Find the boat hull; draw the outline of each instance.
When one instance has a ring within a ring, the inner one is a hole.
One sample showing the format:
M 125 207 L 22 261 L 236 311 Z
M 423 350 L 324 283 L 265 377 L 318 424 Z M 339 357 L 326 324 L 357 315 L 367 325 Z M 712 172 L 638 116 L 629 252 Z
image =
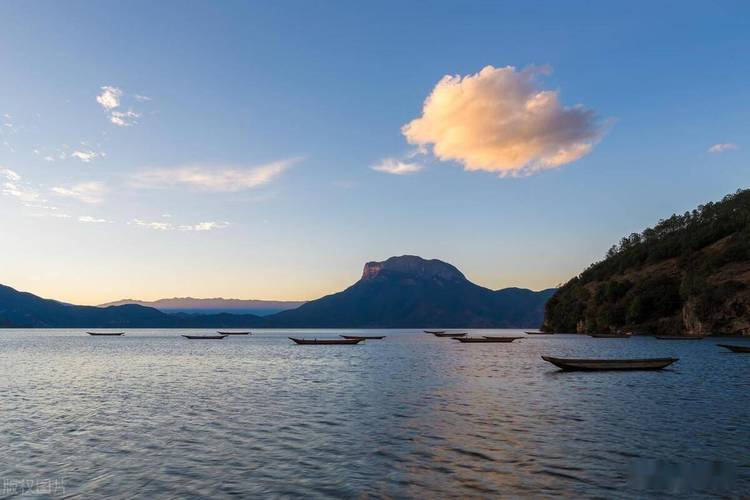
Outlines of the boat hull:
M 124 332 L 87 332 L 89 335 L 94 336 L 120 336 L 124 335 Z
M 445 333 L 445 330 L 424 330 L 424 333 L 433 334 L 438 334 Z
M 225 335 L 208 335 L 200 336 L 186 335 L 182 335 L 182 337 L 183 337 L 190 340 L 222 340 L 227 336 Z
M 381 340 L 385 338 L 385 336 L 356 336 L 344 335 L 340 335 L 341 338 L 352 340 L 356 339 L 365 340 Z
M 523 337 L 483 337 L 479 338 L 475 337 L 454 337 L 454 339 L 460 342 L 465 343 L 509 343 Z
M 434 336 L 441 338 L 453 338 L 464 337 L 468 334 L 466 333 L 433 333 Z
M 559 358 L 548 356 L 542 356 L 542 359 L 552 364 L 565 371 L 618 371 L 641 370 L 657 370 L 665 368 L 678 360 L 678 358 L 661 358 L 639 359 L 585 359 Z
M 750 353 L 750 346 L 726 345 L 728 344 L 716 344 L 719 346 L 727 349 L 733 352 L 738 353 Z
M 241 332 L 232 332 L 222 331 L 218 331 L 216 332 L 220 335 L 249 335 L 253 334 L 249 331 Z
M 288 338 L 296 344 L 301 345 L 355 345 L 363 341 L 365 339 L 302 339 L 290 337 Z

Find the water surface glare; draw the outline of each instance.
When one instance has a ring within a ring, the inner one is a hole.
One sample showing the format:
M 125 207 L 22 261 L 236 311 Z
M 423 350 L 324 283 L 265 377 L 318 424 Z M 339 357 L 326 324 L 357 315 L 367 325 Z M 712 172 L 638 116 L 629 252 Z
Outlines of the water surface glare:
M 349 498 L 354 497 L 413 498 L 506 496 L 623 498 L 750 495 L 750 356 L 725 352 L 711 339 L 693 342 L 661 341 L 652 338 L 596 339 L 580 336 L 537 336 L 506 344 L 464 344 L 411 330 L 257 330 L 253 336 L 229 337 L 221 341 L 189 341 L 178 335 L 214 331 L 128 330 L 124 337 L 90 337 L 82 330 L 0 330 L 0 438 L 0 499 L 24 493 L 45 496 L 46 481 L 52 481 L 53 496 L 175 498 L 248 496 Z M 681 361 L 661 372 L 564 373 L 539 358 L 542 354 L 585 357 L 678 357 Z M 328 337 L 355 332 L 388 337 L 355 346 L 297 346 L 287 336 Z M 482 331 L 473 334 L 524 335 L 518 330 Z

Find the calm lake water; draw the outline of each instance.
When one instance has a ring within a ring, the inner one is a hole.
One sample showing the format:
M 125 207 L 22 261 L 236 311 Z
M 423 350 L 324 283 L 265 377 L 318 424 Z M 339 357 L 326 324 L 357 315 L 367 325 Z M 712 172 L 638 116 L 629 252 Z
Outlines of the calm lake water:
M 349 498 L 354 497 L 421 498 L 506 496 L 623 498 L 750 495 L 750 356 L 726 352 L 716 346 L 717 340 L 670 342 L 651 338 L 596 339 L 580 336 L 539 336 L 507 344 L 464 344 L 414 331 L 366 331 L 389 337 L 357 346 L 294 346 L 287 335 L 333 337 L 341 331 L 258 331 L 252 336 L 213 341 L 188 341 L 172 330 L 129 330 L 124 337 L 92 337 L 79 330 L 0 330 L 0 498 L 18 495 L 100 497 L 211 497 L 248 496 Z M 679 356 L 674 368 L 659 372 L 564 373 L 539 358 L 543 354 L 567 356 Z M 518 334 L 513 330 L 483 331 L 476 334 Z

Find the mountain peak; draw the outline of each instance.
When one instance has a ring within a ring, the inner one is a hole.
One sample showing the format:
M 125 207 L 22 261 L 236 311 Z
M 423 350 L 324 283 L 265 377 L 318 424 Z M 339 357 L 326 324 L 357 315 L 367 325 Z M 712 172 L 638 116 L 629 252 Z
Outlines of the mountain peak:
M 439 278 L 454 281 L 467 279 L 455 266 L 436 259 L 427 260 L 418 256 L 408 255 L 395 256 L 381 262 L 369 262 L 365 264 L 362 277 L 362 280 L 371 280 L 381 275 L 384 271 L 410 275 L 421 278 Z

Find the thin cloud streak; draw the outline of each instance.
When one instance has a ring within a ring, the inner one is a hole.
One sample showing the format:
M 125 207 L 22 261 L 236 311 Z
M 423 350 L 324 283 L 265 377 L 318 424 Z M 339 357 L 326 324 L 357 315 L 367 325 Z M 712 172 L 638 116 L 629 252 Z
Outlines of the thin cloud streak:
M 84 203 L 95 204 L 102 202 L 108 190 L 104 183 L 95 181 L 85 182 L 66 187 L 64 186 L 53 187 L 52 192 L 59 196 L 72 198 Z
M 300 160 L 298 157 L 292 159 L 282 160 L 259 166 L 251 167 L 225 168 L 214 168 L 199 166 L 190 166 L 171 168 L 157 168 L 143 171 L 134 175 L 131 180 L 133 186 L 141 188 L 163 188 L 186 187 L 202 191 L 217 192 L 233 192 L 256 188 L 271 183 L 285 171 Z
M 708 149 L 708 152 L 714 154 L 720 154 L 725 152 L 739 149 L 738 145 L 733 143 L 719 143 L 712 146 Z
M 393 175 L 408 175 L 417 173 L 423 170 L 423 165 L 413 162 L 407 162 L 393 158 L 385 158 L 379 163 L 370 167 L 372 170 Z

